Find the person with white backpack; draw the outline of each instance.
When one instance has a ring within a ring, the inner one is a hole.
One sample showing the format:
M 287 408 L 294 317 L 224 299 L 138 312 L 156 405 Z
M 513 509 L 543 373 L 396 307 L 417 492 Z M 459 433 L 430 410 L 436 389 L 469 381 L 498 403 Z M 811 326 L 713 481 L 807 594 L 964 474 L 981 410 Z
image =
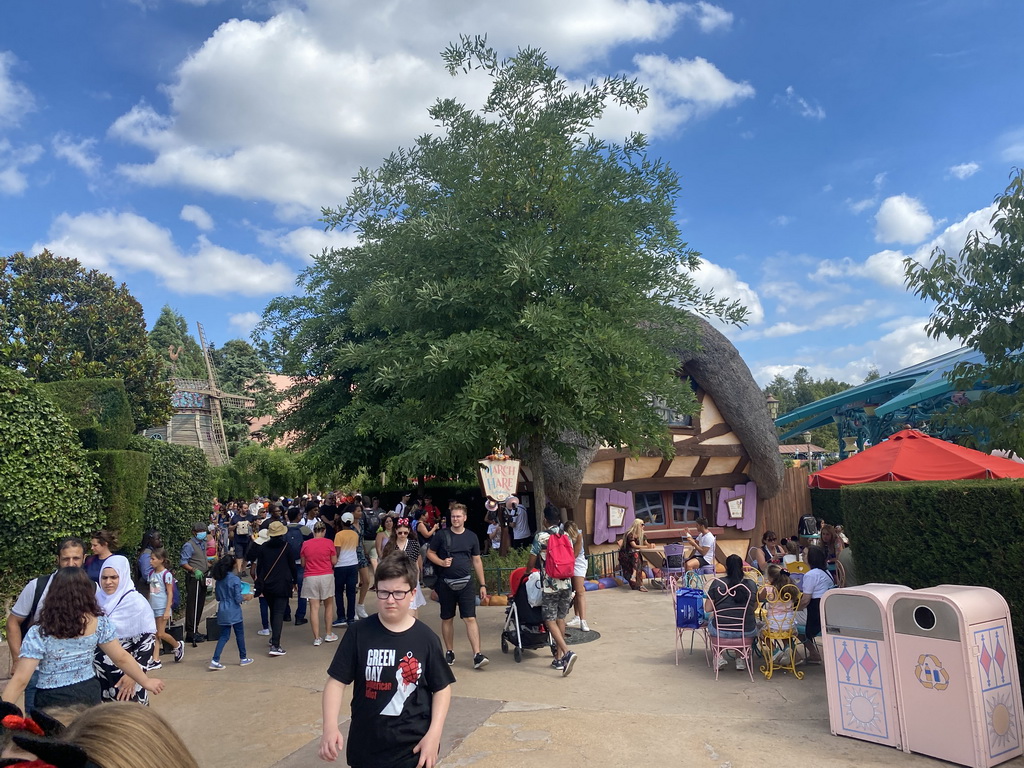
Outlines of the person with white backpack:
M 256 515 L 243 507 L 231 518 L 229 526 L 229 534 L 234 552 L 236 573 L 243 573 L 247 552 L 252 542 L 252 534 L 256 526 Z

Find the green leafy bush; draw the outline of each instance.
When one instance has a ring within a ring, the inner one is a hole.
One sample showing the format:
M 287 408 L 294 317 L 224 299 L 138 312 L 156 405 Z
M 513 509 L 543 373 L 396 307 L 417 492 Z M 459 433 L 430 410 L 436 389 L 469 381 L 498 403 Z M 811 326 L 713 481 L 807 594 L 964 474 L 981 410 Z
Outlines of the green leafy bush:
M 203 452 L 197 448 L 172 444 L 136 436 L 129 441 L 129 448 L 148 454 L 151 459 L 149 478 L 142 516 L 143 529 L 157 529 L 162 534 L 165 547 L 171 555 L 173 565 L 177 564 L 177 554 L 184 542 L 191 537 L 193 523 L 208 520 L 213 496 L 210 478 L 210 466 Z
M 55 559 L 54 545 L 61 538 L 74 535 L 86 536 L 103 522 L 97 478 L 66 415 L 34 384 L 15 371 L 0 367 L 0 489 L 0 528 L 4 533 L 0 540 L 0 605 L 17 595 L 28 579 L 52 569 Z
M 841 489 L 841 506 L 847 532 L 856 550 L 858 577 L 862 583 L 879 582 L 903 584 L 915 589 L 946 583 L 989 587 L 1001 593 L 1010 606 L 1019 668 L 1024 665 L 1024 582 L 1020 579 L 1024 553 L 1024 483 L 1012 480 L 980 480 L 976 481 L 892 482 L 847 486 Z
M 96 464 L 102 498 L 102 505 L 106 518 L 103 527 L 116 531 L 122 548 L 130 553 L 141 539 L 143 527 L 143 503 L 145 499 L 151 460 L 148 454 L 136 451 L 110 450 L 106 451 L 90 451 L 87 456 Z
M 825 489 L 811 488 L 810 493 L 812 511 L 815 517 L 824 519 L 826 523 L 834 525 L 844 525 L 841 503 L 841 489 Z
M 122 379 L 82 379 L 55 382 L 40 385 L 45 393 L 67 414 L 73 428 L 77 430 L 83 446 L 90 450 L 121 450 L 125 448 L 128 438 L 135 432 L 130 403 Z

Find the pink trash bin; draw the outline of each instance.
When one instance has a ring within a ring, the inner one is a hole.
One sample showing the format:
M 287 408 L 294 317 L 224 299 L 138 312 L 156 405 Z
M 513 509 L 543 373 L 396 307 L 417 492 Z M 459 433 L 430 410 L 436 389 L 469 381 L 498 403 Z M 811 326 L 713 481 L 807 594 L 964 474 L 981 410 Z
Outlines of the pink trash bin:
M 998 592 L 984 587 L 943 585 L 894 597 L 891 603 L 894 659 L 904 751 L 920 753 L 959 764 L 981 768 L 997 765 L 1022 754 L 1022 722 L 1024 714 L 1008 604 Z
M 850 588 L 829 590 L 822 599 L 822 648 L 831 730 L 833 734 L 867 741 L 901 749 L 903 741 L 898 714 L 897 692 L 892 659 L 892 631 L 889 607 L 894 596 L 914 593 L 909 588 L 899 585 L 873 583 Z

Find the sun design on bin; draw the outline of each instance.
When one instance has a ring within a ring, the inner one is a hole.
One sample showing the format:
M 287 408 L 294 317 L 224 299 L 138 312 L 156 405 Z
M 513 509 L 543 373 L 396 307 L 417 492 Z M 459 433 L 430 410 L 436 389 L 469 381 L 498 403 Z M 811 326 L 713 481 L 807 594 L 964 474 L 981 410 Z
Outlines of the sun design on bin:
M 1012 693 L 1008 692 L 988 697 L 985 702 L 986 720 L 990 750 L 996 755 L 1000 751 L 1005 751 L 1005 747 L 1013 747 L 1017 745 L 1018 739 L 1018 727 L 1016 721 L 1015 707 L 1011 699 Z
M 881 691 L 848 686 L 842 691 L 843 709 L 847 726 L 853 730 L 870 733 L 883 736 L 885 725 L 881 710 Z

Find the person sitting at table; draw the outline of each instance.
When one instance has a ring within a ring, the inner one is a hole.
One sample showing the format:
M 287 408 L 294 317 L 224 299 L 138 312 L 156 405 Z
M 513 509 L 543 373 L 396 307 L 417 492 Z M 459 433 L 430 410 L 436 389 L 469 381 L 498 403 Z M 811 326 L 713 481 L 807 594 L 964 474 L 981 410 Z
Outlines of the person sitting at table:
M 700 517 L 695 521 L 698 529 L 698 535 L 696 539 L 687 532 L 686 539 L 694 548 L 686 562 L 686 569 L 690 571 L 697 570 L 706 567 L 714 568 L 716 540 L 715 536 L 708 530 L 708 522 L 706 518 Z
M 789 538 L 785 544 L 785 553 L 782 559 L 782 565 L 784 566 L 796 561 L 800 560 L 800 549 L 798 541 L 794 538 Z
M 844 549 L 845 545 L 835 528 L 831 525 L 825 523 L 820 530 L 820 537 L 821 546 L 825 553 L 829 571 L 835 571 L 836 567 L 835 564 L 838 558 L 840 552 Z
M 822 660 L 815 640 L 821 633 L 820 601 L 827 591 L 835 586 L 833 580 L 827 571 L 827 560 L 825 552 L 821 547 L 811 547 L 807 549 L 806 558 L 811 570 L 803 576 L 802 584 L 803 594 L 799 607 L 807 610 L 805 637 L 806 664 L 821 664 Z
M 786 569 L 776 564 L 769 564 L 767 568 L 766 583 L 759 591 L 758 600 L 767 604 L 764 619 L 764 629 L 775 637 L 794 632 L 796 624 L 796 612 L 802 595 Z M 778 648 L 774 656 L 775 664 L 788 665 L 787 655 L 784 648 Z
M 649 591 L 643 584 L 644 571 L 642 558 L 640 550 L 644 548 L 653 548 L 655 544 L 646 542 L 644 531 L 645 522 L 638 517 L 633 522 L 623 538 L 621 547 L 619 551 L 619 564 L 624 577 L 629 583 L 632 589 L 644 592 Z
M 773 564 L 781 564 L 786 551 L 779 545 L 777 534 L 773 531 L 765 531 L 762 537 L 762 546 L 759 548 L 752 547 L 748 555 L 751 563 L 757 567 L 762 573 L 766 573 L 768 565 Z
M 753 639 L 757 634 L 755 615 L 755 597 L 758 588 L 752 581 L 743 578 L 743 559 L 738 555 L 728 555 L 726 562 L 726 573 L 724 579 L 715 578 L 706 590 L 705 610 L 713 610 L 729 618 L 739 620 L 742 611 L 743 633 L 716 629 L 713 615 L 707 629 L 709 635 L 726 639 L 741 637 Z M 746 669 L 744 658 L 736 657 L 736 668 L 740 670 Z M 726 666 L 727 660 L 723 655 L 718 664 L 719 668 Z

